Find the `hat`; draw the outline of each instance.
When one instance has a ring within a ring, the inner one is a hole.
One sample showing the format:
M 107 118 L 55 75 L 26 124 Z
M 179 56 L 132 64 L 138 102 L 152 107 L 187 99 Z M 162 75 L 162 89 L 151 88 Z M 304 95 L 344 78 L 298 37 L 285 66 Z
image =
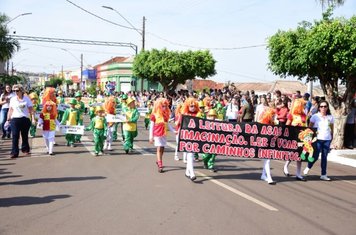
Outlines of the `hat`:
M 124 100 L 128 99 L 128 96 L 125 94 L 124 93 L 121 97 L 121 99 L 125 99 Z
M 82 97 L 82 95 L 80 91 L 78 91 L 75 93 L 75 97 Z
M 207 115 L 208 116 L 217 116 L 217 113 L 215 109 L 211 109 L 211 111 L 210 109 Z
M 69 104 L 76 105 L 77 105 L 77 100 L 73 98 L 73 99 L 70 100 Z
M 104 111 L 104 108 L 101 106 L 96 106 L 95 109 L 96 114 L 97 112 Z
M 56 93 L 61 94 L 63 94 L 63 92 L 64 91 L 60 90 Z
M 129 103 L 130 105 L 130 103 L 135 101 L 133 98 L 129 97 L 126 102 L 128 106 Z
M 205 105 L 203 101 L 199 101 L 198 104 L 199 107 L 205 107 Z
M 38 97 L 37 93 L 33 92 L 30 94 L 29 93 L 29 98 L 32 99 L 38 99 Z

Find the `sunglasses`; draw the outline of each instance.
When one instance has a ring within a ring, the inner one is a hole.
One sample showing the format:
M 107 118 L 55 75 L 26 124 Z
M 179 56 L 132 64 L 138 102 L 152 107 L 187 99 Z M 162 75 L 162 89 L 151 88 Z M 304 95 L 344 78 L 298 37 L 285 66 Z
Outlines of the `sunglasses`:
M 329 106 L 318 106 L 321 108 L 327 108 Z
M 14 90 L 14 92 L 19 92 L 21 90 Z

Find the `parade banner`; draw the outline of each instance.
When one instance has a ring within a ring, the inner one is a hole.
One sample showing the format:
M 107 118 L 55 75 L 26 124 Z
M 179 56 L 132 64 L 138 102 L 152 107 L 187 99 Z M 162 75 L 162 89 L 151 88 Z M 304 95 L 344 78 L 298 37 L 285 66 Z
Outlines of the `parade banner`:
M 57 108 L 58 111 L 64 111 L 69 108 L 71 107 L 67 104 L 59 104 Z
M 126 121 L 126 120 L 125 116 L 121 115 L 117 115 L 119 114 L 115 115 L 107 114 L 106 117 L 105 116 L 107 122 L 110 123 L 108 122 L 115 123 L 122 122 Z
M 62 134 L 69 134 L 84 135 L 84 126 L 77 125 L 73 126 L 67 125 L 61 125 L 60 128 Z
M 91 107 L 102 106 L 103 104 L 104 103 L 96 102 L 98 103 L 93 103 L 88 106 Z
M 138 109 L 137 107 L 138 113 L 139 111 L 140 116 L 145 116 L 146 114 L 147 112 L 148 114 L 148 108 L 146 107 L 139 107 Z
M 313 148 L 312 144 L 316 141 L 314 129 L 303 127 L 284 126 L 272 125 L 266 125 L 254 122 L 248 123 L 234 123 L 219 121 L 203 119 L 195 117 L 183 115 L 182 124 L 179 133 L 178 151 L 183 152 L 203 153 L 229 156 L 247 158 L 269 159 L 299 161 L 313 161 Z

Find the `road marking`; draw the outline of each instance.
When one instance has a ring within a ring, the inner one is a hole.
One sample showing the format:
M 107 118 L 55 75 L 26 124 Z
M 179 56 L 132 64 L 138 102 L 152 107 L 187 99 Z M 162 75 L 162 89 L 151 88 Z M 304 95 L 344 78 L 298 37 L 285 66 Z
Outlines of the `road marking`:
M 214 179 L 213 178 L 202 173 L 198 171 L 195 172 L 200 176 L 202 176 L 206 179 L 210 179 L 208 180 L 218 185 L 241 197 L 246 199 L 268 210 L 273 211 L 277 211 L 279 210 L 275 208 L 253 197 L 238 190 L 219 181 Z

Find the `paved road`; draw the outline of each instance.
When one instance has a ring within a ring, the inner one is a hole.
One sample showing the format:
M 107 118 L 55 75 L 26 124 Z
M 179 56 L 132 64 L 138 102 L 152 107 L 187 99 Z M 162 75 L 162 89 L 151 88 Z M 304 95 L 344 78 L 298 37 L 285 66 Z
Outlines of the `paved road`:
M 57 137 L 56 155 L 52 157 L 45 155 L 43 139 L 39 137 L 32 139 L 32 157 L 21 157 L 15 160 L 9 159 L 10 140 L 5 140 L 0 147 L 0 234 L 126 234 L 351 234 L 356 234 L 356 179 L 355 168 L 336 163 L 330 162 L 328 170 L 333 182 L 321 182 L 318 177 L 320 166 L 318 162 L 312 170 L 308 182 L 299 182 L 282 174 L 283 161 L 272 161 L 272 173 L 278 185 L 272 186 L 260 180 L 262 161 L 254 159 L 241 159 L 229 157 L 218 157 L 217 161 L 218 173 L 213 173 L 204 169 L 201 162 L 196 163 L 197 180 L 194 184 L 184 176 L 185 164 L 181 161 L 174 161 L 174 135 L 170 136 L 169 146 L 166 150 L 164 157 L 165 172 L 161 174 L 157 172 L 155 164 L 155 148 L 147 142 L 148 134 L 139 122 L 139 133 L 133 153 L 125 155 L 120 141 L 114 143 L 114 151 L 99 157 L 93 157 L 91 136 L 89 132 L 83 138 L 84 142 L 75 148 L 65 147 L 64 136 Z M 292 162 L 291 169 L 294 172 L 295 166 Z

